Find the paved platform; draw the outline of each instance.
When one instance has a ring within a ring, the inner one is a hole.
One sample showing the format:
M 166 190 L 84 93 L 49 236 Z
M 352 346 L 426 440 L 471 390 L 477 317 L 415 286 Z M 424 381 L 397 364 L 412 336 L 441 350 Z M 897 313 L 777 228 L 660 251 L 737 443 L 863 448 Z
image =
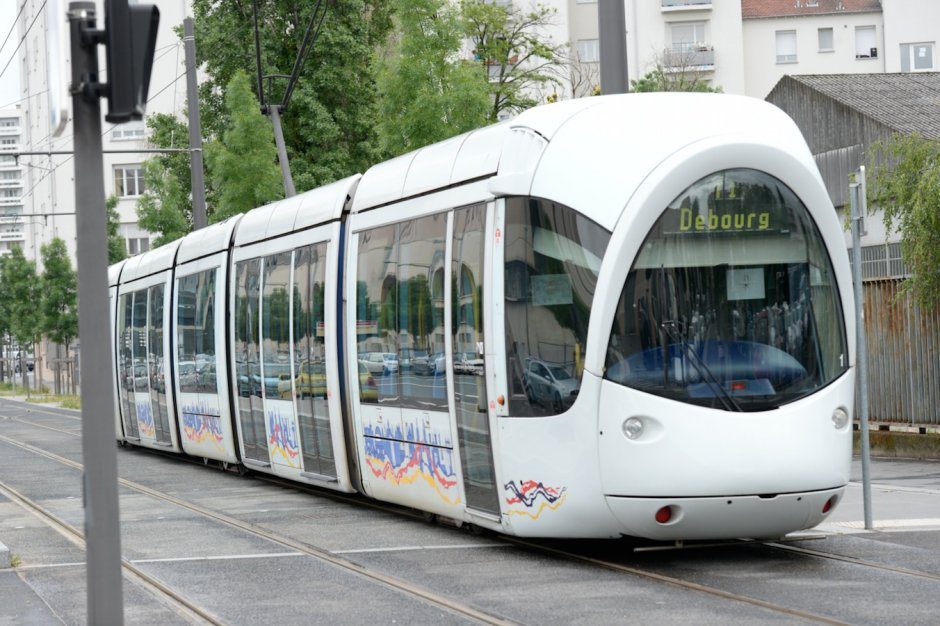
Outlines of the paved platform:
M 387 576 L 516 623 L 676 623 L 754 624 L 769 621 L 804 621 L 797 614 L 785 615 L 751 603 L 694 591 L 513 544 L 501 536 L 473 534 L 353 501 L 318 495 L 132 448 L 118 450 L 119 476 L 153 490 L 215 511 L 250 528 L 265 530 L 382 576 Z M 863 531 L 859 463 L 845 499 L 819 529 L 827 538 L 799 543 L 801 547 L 884 565 L 885 569 L 776 551 L 760 544 L 634 555 L 631 542 L 548 542 L 555 547 L 669 577 L 851 623 L 935 624 L 940 608 L 940 462 L 875 459 L 872 469 L 876 532 Z M 377 578 L 329 564 L 309 554 L 122 485 L 122 553 L 136 568 L 175 590 L 221 623 L 465 623 L 473 619 L 382 583 Z M 1 493 L 4 484 L 80 529 L 83 523 L 80 470 L 31 451 L 29 445 L 75 463 L 81 463 L 80 420 L 74 412 L 29 407 L 0 400 L 0 538 L 17 558 L 17 568 L 0 570 L 0 624 L 81 624 L 86 620 L 84 551 L 56 529 Z M 190 624 L 194 619 L 142 585 L 124 577 L 125 619 L 128 624 Z

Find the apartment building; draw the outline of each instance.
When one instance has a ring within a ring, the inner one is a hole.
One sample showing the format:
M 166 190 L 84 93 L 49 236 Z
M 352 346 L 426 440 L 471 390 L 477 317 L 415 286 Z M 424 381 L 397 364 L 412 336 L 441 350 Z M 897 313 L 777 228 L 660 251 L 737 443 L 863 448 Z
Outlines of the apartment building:
M 764 98 L 783 75 L 828 74 L 865 74 L 885 72 L 885 21 L 880 0 L 741 0 L 746 95 Z
M 23 208 L 23 167 L 18 164 L 16 158 L 11 153 L 21 149 L 21 111 L 17 109 L 0 109 L 0 256 L 8 254 L 13 245 L 22 245 L 25 240 L 24 225 Z
M 721 87 L 726 93 L 744 93 L 744 67 L 742 53 L 741 4 L 736 0 L 659 0 L 645 1 L 625 0 L 628 72 L 630 79 L 636 79 L 660 65 L 668 72 L 695 72 L 707 83 Z M 569 41 L 576 58 L 575 73 L 599 75 L 598 5 L 596 0 L 558 0 L 552 5 L 559 7 L 563 2 L 566 15 Z
M 20 159 L 25 189 L 22 202 L 26 212 L 37 216 L 26 222 L 23 246 L 28 258 L 39 260 L 41 246 L 56 236 L 65 241 L 74 262 L 75 254 L 76 219 L 80 219 L 82 207 L 75 207 L 74 188 L 74 161 L 67 155 L 25 156 Z M 52 137 L 48 97 L 46 40 L 51 19 L 65 20 L 65 16 L 51 16 L 48 3 L 38 0 L 24 0 L 26 6 L 20 15 L 19 30 L 26 38 L 19 57 L 23 120 L 21 150 L 26 151 L 70 151 L 73 147 L 71 121 L 59 137 Z M 147 148 L 147 131 L 144 121 L 113 125 L 102 120 L 105 195 L 118 197 L 117 211 L 120 217 L 120 232 L 131 255 L 150 249 L 150 234 L 137 225 L 136 202 L 144 190 L 141 166 L 148 155 L 132 151 Z M 148 113 L 177 113 L 185 110 L 186 86 L 183 44 L 173 31 L 191 11 L 188 0 L 158 1 L 161 14 L 149 94 Z M 96 0 L 99 24 L 103 26 L 103 0 Z M 102 100 L 102 112 L 106 112 L 107 102 Z
M 928 72 L 940 70 L 940 61 L 937 57 L 937 41 L 940 36 L 940 3 L 936 0 L 881 0 L 884 18 L 884 55 L 886 72 Z

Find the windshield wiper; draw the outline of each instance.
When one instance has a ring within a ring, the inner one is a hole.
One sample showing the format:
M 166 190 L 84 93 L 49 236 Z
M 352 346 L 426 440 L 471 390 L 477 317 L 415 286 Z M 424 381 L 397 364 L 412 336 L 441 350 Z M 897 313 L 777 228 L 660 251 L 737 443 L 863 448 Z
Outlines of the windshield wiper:
M 731 397 L 704 362 L 695 351 L 679 328 L 679 323 L 675 320 L 663 320 L 660 324 L 661 329 L 666 332 L 673 341 L 680 344 L 686 354 L 686 358 L 695 368 L 699 375 L 713 391 L 719 399 L 726 410 L 740 412 L 744 411 L 740 405 Z M 661 290 L 665 291 L 666 276 L 663 265 L 660 267 L 660 274 Z M 668 355 L 668 348 L 664 346 L 663 352 L 664 370 Z

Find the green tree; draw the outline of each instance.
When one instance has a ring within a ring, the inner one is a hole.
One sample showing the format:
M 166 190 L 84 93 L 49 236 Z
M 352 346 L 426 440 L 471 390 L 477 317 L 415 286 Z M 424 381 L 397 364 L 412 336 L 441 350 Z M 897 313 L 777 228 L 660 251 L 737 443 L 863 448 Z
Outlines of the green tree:
M 372 53 L 385 39 L 391 25 L 387 0 L 336 0 L 324 4 L 328 10 L 318 40 L 305 62 L 288 109 L 281 116 L 295 187 L 300 192 L 367 169 L 378 160 L 377 97 Z M 251 3 L 193 0 L 196 30 L 197 56 L 209 77 L 200 90 L 204 128 L 210 136 L 219 137 L 230 124 L 221 96 L 228 82 L 239 69 L 255 77 Z M 300 0 L 273 0 L 258 4 L 264 74 L 290 74 L 312 11 L 317 3 Z M 274 80 L 273 93 L 265 86 L 267 103 L 276 103 L 282 98 L 286 80 Z M 251 79 L 252 88 L 257 92 L 256 80 Z
M 207 164 L 214 187 L 219 190 L 217 197 L 217 205 L 212 215 L 212 221 L 217 222 L 272 201 L 283 196 L 281 176 L 276 160 L 277 155 L 270 122 L 261 115 L 256 97 L 252 92 L 247 74 L 239 69 L 228 83 L 225 98 L 225 105 L 230 123 L 221 140 L 206 145 Z
M 496 121 L 504 114 L 514 114 L 537 104 L 541 100 L 533 94 L 555 88 L 559 83 L 559 72 L 565 63 L 565 46 L 552 43 L 544 34 L 546 28 L 552 25 L 555 19 L 555 9 L 542 5 L 535 5 L 525 9 L 510 3 L 503 4 L 481 0 L 461 0 L 461 10 L 464 20 L 465 35 L 473 42 L 475 58 L 478 62 L 478 70 L 489 85 L 491 97 L 490 121 Z
M 54 238 L 51 242 L 42 246 L 41 251 L 44 269 L 41 281 L 41 309 L 42 315 L 41 330 L 49 339 L 65 347 L 65 353 L 68 354 L 71 342 L 78 333 L 76 274 L 71 265 L 65 242 L 59 238 Z M 61 377 L 57 374 L 55 378 L 56 393 L 61 393 Z
M 41 316 L 37 310 L 37 303 L 40 299 L 40 287 L 34 262 L 26 259 L 21 248 L 17 245 L 5 261 L 3 278 L 9 299 L 10 330 L 19 347 L 21 365 L 25 365 L 25 354 L 30 350 L 41 330 Z M 23 386 L 27 387 L 27 367 L 21 367 Z
M 192 230 L 192 214 L 190 157 L 188 153 L 172 153 L 157 155 L 146 160 L 143 167 L 146 191 L 137 202 L 137 212 L 139 224 L 151 233 L 159 233 L 152 243 L 156 247 L 183 237 Z M 162 113 L 147 117 L 147 124 L 151 131 L 149 143 L 161 148 L 175 148 L 188 147 L 188 129 L 176 116 Z M 207 205 L 209 205 L 209 194 L 207 189 Z
M 109 264 L 113 264 L 119 262 L 127 257 L 126 247 L 123 237 L 119 234 L 120 217 L 116 207 L 118 203 L 118 198 L 112 194 L 106 201 L 106 206 L 108 213 L 107 229 L 108 231 L 108 256 Z
M 386 54 L 378 59 L 378 85 L 381 92 L 379 127 L 383 150 L 389 156 L 395 156 L 482 126 L 486 123 L 489 106 L 488 84 L 473 62 L 459 58 L 463 34 L 461 18 L 456 7 L 446 0 L 394 0 L 392 4 L 396 11 L 398 28 L 392 33 Z
M 719 93 L 723 90 L 719 87 L 713 87 L 704 80 L 702 73 L 688 67 L 678 66 L 667 71 L 662 63 L 658 62 L 655 68 L 636 80 L 631 81 L 631 91 L 636 92 L 702 92 Z
M 0 255 L 0 382 L 4 381 L 8 374 L 12 376 L 12 370 L 8 371 L 5 360 L 8 356 L 7 350 L 10 344 L 11 323 L 12 315 L 12 295 L 6 269 L 8 256 Z
M 889 233 L 898 230 L 902 235 L 902 257 L 912 273 L 904 286 L 922 305 L 931 306 L 940 303 L 940 274 L 937 270 L 940 265 L 940 142 L 923 139 L 917 135 L 899 135 L 885 141 L 874 144 L 869 152 L 871 177 L 868 182 L 868 200 L 870 209 L 881 208 L 884 213 L 884 222 Z

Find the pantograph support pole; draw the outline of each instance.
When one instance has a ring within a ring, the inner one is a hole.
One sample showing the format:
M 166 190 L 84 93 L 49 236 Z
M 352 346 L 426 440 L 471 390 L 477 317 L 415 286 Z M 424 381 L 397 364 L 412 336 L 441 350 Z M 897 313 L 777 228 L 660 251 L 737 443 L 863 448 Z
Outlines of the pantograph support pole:
M 187 82 L 187 91 L 189 131 L 189 146 L 191 155 L 191 186 L 193 221 L 195 231 L 207 225 L 201 125 L 197 84 L 195 43 L 193 22 L 192 18 L 185 18 L 184 23 L 184 39 Z

